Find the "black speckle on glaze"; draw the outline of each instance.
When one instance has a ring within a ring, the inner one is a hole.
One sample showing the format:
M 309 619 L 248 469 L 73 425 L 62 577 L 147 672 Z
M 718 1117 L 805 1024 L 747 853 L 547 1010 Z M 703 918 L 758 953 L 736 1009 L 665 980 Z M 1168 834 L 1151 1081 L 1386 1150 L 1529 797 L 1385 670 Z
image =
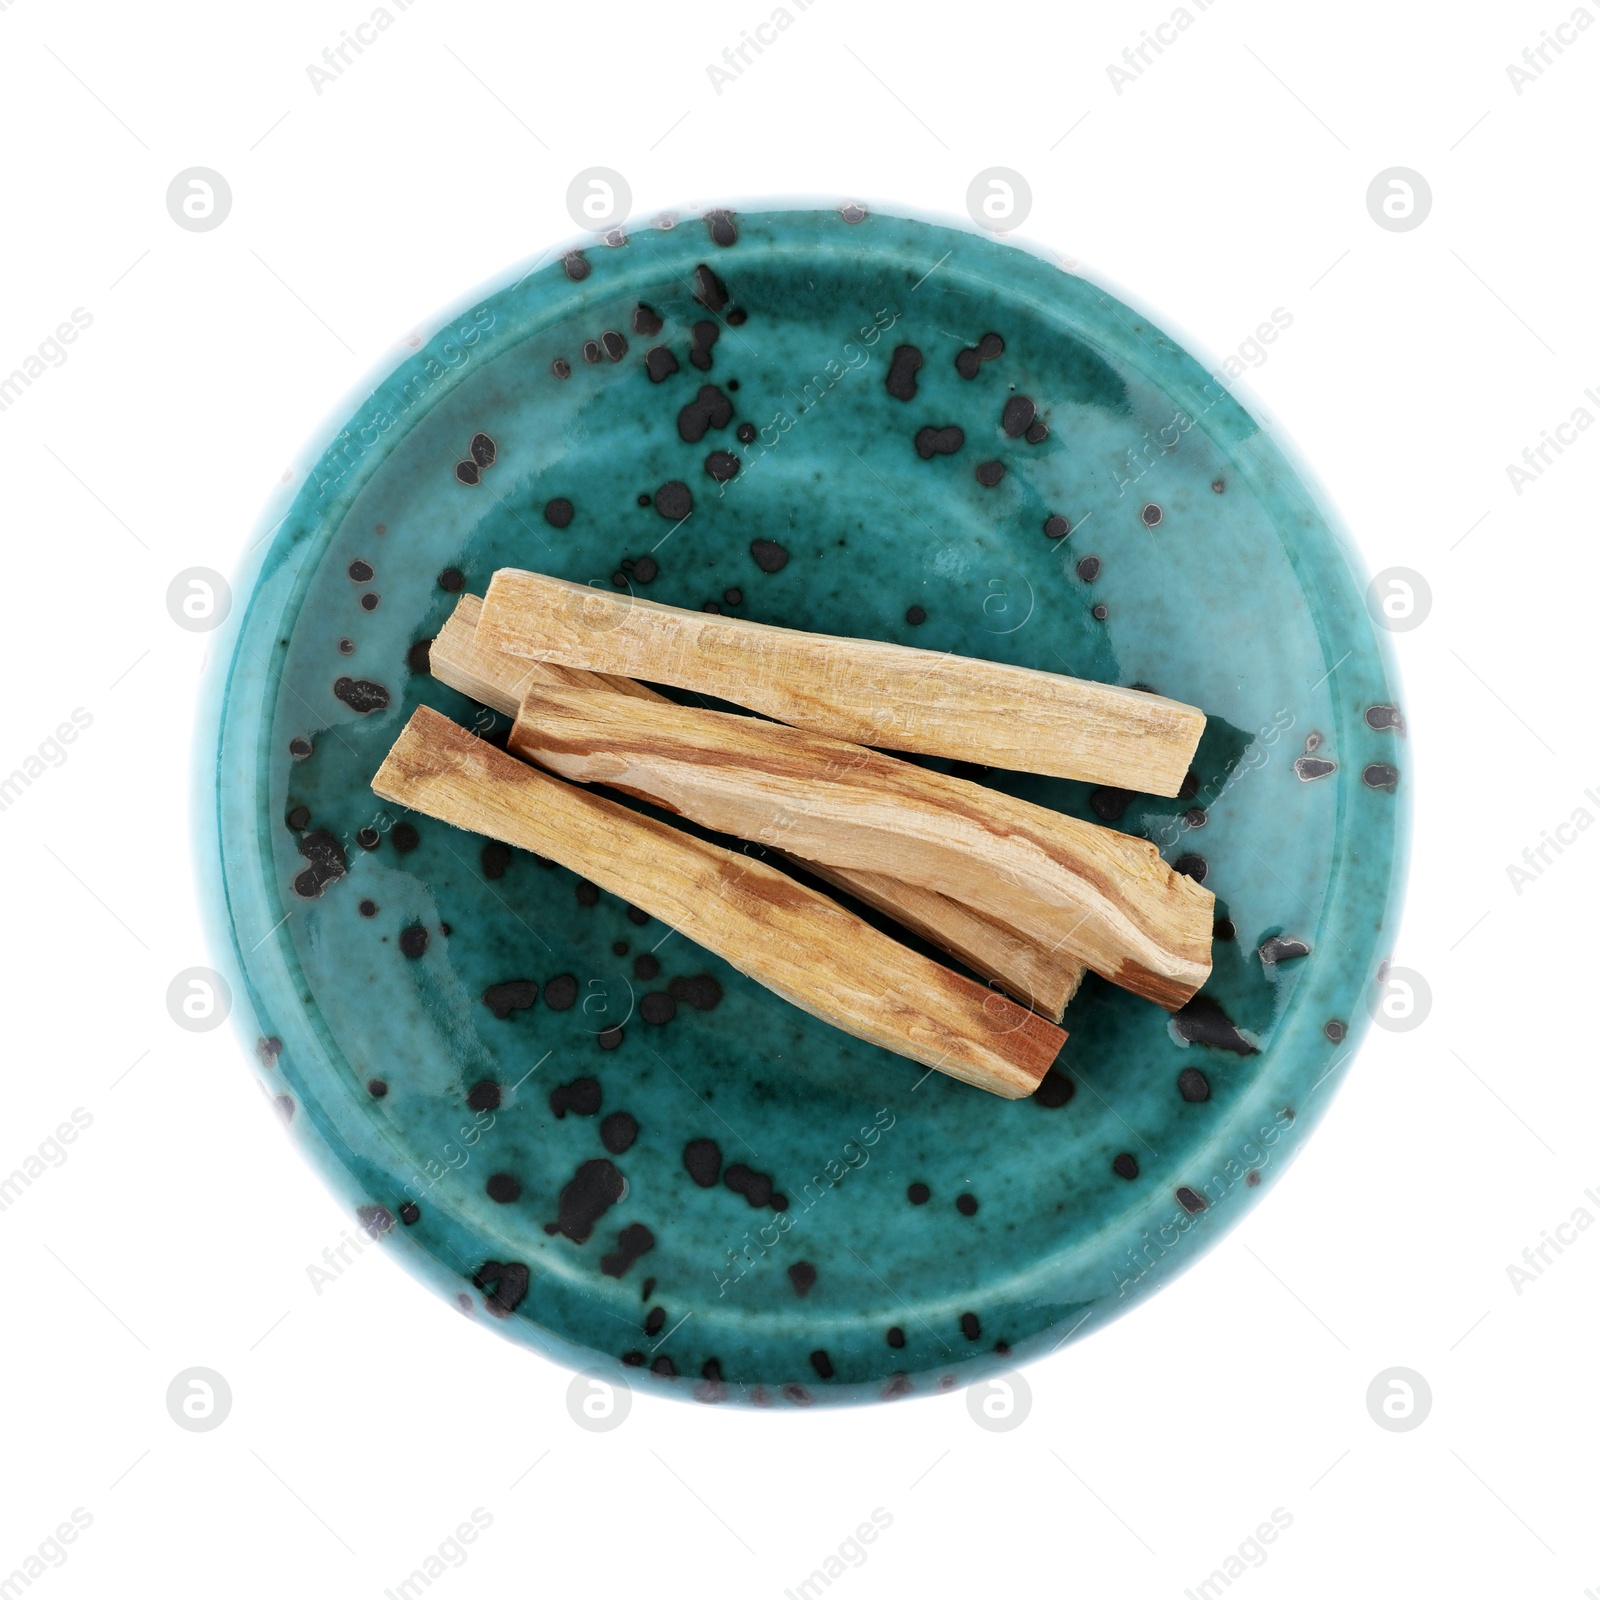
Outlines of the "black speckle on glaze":
M 977 376 L 980 364 L 996 359 L 1004 350 L 1004 340 L 996 333 L 991 332 L 983 335 L 976 346 L 962 349 L 955 358 L 956 371 L 964 379 L 971 380 Z
M 645 952 L 636 957 L 633 964 L 634 976 L 644 982 L 652 981 L 660 974 L 660 962 L 653 953 Z
M 362 609 L 369 613 L 376 610 L 381 600 L 381 596 L 377 592 L 369 591 L 361 595 L 359 603 Z
M 960 1327 L 965 1337 L 970 1341 L 975 1341 L 981 1337 L 981 1326 L 980 1321 L 976 1314 L 970 1311 L 962 1314 L 960 1321 Z
M 388 1085 L 385 1079 L 375 1077 L 368 1080 L 366 1087 L 370 1096 L 375 1099 L 383 1099 L 388 1093 Z
M 1071 1079 L 1057 1068 L 1053 1067 L 1046 1071 L 1032 1097 L 1037 1104 L 1047 1109 L 1057 1109 L 1069 1103 L 1075 1092 L 1075 1085 Z
M 373 681 L 342 676 L 334 682 L 333 689 L 334 696 L 358 713 L 364 715 L 387 708 L 390 703 L 390 692 L 386 687 Z
M 572 502 L 564 497 L 556 497 L 546 503 L 543 514 L 548 524 L 558 529 L 563 529 L 569 526 L 573 520 L 574 510 Z
M 688 977 L 680 977 L 670 980 L 669 991 L 674 999 L 701 1011 L 710 1011 L 719 1004 L 723 996 L 721 985 L 715 977 L 709 974 L 700 974 Z
M 720 313 L 728 303 L 729 297 L 726 286 L 722 279 L 705 264 L 695 266 L 693 277 L 693 298 L 713 314 Z
M 743 1197 L 752 1208 L 760 1208 L 769 1205 L 778 1212 L 787 1209 L 787 1200 L 783 1195 L 775 1194 L 771 1177 L 758 1172 L 742 1163 L 731 1163 L 722 1175 L 725 1186 Z
M 399 1220 L 406 1226 L 411 1226 L 420 1220 L 421 1214 L 420 1207 L 410 1200 L 401 1203 L 398 1209 Z
M 930 1198 L 931 1194 L 928 1184 L 918 1181 L 910 1184 L 907 1190 L 908 1201 L 915 1206 L 920 1206 L 926 1204 Z
M 482 1079 L 473 1084 L 467 1092 L 466 1101 L 469 1108 L 478 1111 L 492 1111 L 498 1109 L 502 1101 L 502 1092 L 499 1084 L 490 1079 Z
M 709 453 L 704 464 L 705 472 L 717 482 L 726 482 L 731 480 L 737 475 L 741 464 L 737 456 L 728 451 L 719 450 Z
M 596 1041 L 600 1049 L 609 1051 L 618 1048 L 623 1041 L 625 1035 L 622 1025 L 618 1024 L 602 1030 L 596 1037 Z
M 440 572 L 437 580 L 439 588 L 448 593 L 459 593 L 464 586 L 465 577 L 459 568 L 449 567 Z
M 485 1308 L 493 1315 L 499 1318 L 509 1317 L 526 1296 L 530 1277 L 529 1270 L 525 1264 L 488 1261 L 479 1268 L 472 1280 L 474 1287 L 485 1294 Z
M 699 371 L 710 371 L 713 365 L 712 349 L 721 333 L 717 323 L 707 320 L 700 320 L 693 325 L 689 361 Z
M 488 841 L 482 848 L 480 855 L 480 867 L 486 879 L 497 880 L 504 876 L 512 861 L 512 854 L 509 847 L 498 841 Z
M 783 569 L 790 559 L 789 554 L 785 547 L 775 541 L 764 539 L 753 540 L 750 546 L 751 554 L 759 568 L 766 573 L 775 573 Z
M 1230 918 L 1219 918 L 1214 922 L 1213 933 L 1214 940 L 1225 942 L 1235 940 L 1237 933 L 1237 929 Z
M 1172 1024 L 1181 1038 L 1188 1042 L 1247 1056 L 1258 1053 L 1256 1047 L 1245 1040 L 1217 1002 L 1207 995 L 1196 995 L 1171 1017 Z
M 1077 575 L 1084 583 L 1092 583 L 1096 581 L 1102 570 L 1102 562 L 1100 558 L 1091 555 L 1080 559 L 1076 566 Z
M 407 653 L 407 667 L 413 674 L 428 675 L 431 669 L 431 645 L 434 640 L 430 637 L 414 641 Z
M 891 1326 L 886 1333 L 886 1341 L 891 1348 L 899 1349 L 904 1347 L 906 1343 L 906 1337 L 903 1329 L 897 1326 Z
M 570 1009 L 576 1002 L 579 987 L 576 977 L 570 974 L 561 974 L 549 980 L 545 986 L 545 1003 L 551 1010 L 562 1011 Z
M 591 270 L 590 264 L 581 250 L 575 250 L 566 254 L 561 261 L 566 275 L 570 280 L 577 282 L 587 278 Z
M 1397 707 L 1389 705 L 1374 705 L 1367 708 L 1364 714 L 1364 718 L 1368 726 L 1376 731 L 1384 731 L 1392 729 L 1403 733 L 1405 729 L 1404 720 Z
M 526 1010 L 536 1003 L 540 987 L 534 980 L 518 979 L 489 986 L 482 994 L 483 1002 L 499 1020 L 506 1020 L 514 1010 Z
M 1343 1041 L 1348 1031 L 1346 1023 L 1338 1019 L 1331 1019 L 1324 1024 L 1324 1034 L 1331 1042 L 1338 1043 Z
M 817 1280 L 817 1270 L 809 1261 L 801 1260 L 790 1265 L 787 1269 L 787 1274 L 796 1295 L 802 1299 L 806 1296 Z
M 1035 445 L 1043 442 L 1049 435 L 1049 428 L 1044 422 L 1036 420 L 1028 426 L 1023 436 L 1028 444 Z
M 960 427 L 953 425 L 938 427 L 929 425 L 919 430 L 914 439 L 915 450 L 920 458 L 927 460 L 936 455 L 951 455 L 960 450 L 964 443 L 964 432 Z
M 1058 540 L 1070 534 L 1071 526 L 1069 519 L 1058 513 L 1053 513 L 1044 521 L 1043 530 L 1047 538 Z
M 720 429 L 727 426 L 733 416 L 733 404 L 724 392 L 714 384 L 706 384 L 701 387 L 695 397 L 680 410 L 677 420 L 677 428 L 680 438 L 688 444 L 698 443 L 709 428 Z
M 303 804 L 297 804 L 288 811 L 285 818 L 286 826 L 292 831 L 299 832 L 308 827 L 311 819 L 310 808 Z
M 313 753 L 314 747 L 310 740 L 302 736 L 294 736 L 289 742 L 289 749 L 292 759 L 299 761 L 309 758 Z
M 1183 1208 L 1192 1215 L 1207 1209 L 1207 1202 L 1201 1194 L 1187 1186 L 1179 1186 L 1175 1191 L 1175 1197 Z
M 587 908 L 592 908 L 598 904 L 600 892 L 598 886 L 586 879 L 578 882 L 574 888 L 575 898 L 579 904 Z
M 653 308 L 642 301 L 636 306 L 632 316 L 632 330 L 636 334 L 652 338 L 662 330 L 663 320 Z
M 627 1111 L 617 1111 L 606 1116 L 601 1123 L 600 1130 L 602 1144 L 610 1154 L 619 1155 L 626 1152 L 636 1140 L 639 1128 L 637 1120 Z
M 720 247 L 726 248 L 736 244 L 738 236 L 731 210 L 717 209 L 706 213 L 705 220 L 713 242 Z
M 358 910 L 361 916 L 368 918 L 376 916 L 379 908 L 375 902 L 369 899 L 362 899 L 358 905 Z
M 630 1222 L 616 1237 L 616 1249 L 600 1258 L 600 1270 L 609 1278 L 620 1278 L 645 1252 L 656 1249 L 656 1236 L 641 1222 Z
M 417 830 L 411 823 L 399 822 L 390 831 L 390 841 L 397 853 L 406 854 L 415 850 L 421 841 Z
M 1141 519 L 1146 527 L 1153 528 L 1160 525 L 1163 519 L 1162 507 L 1154 503 L 1148 503 L 1142 508 Z
M 558 357 L 552 360 L 551 367 L 552 374 L 558 379 L 564 380 L 570 378 L 572 370 L 571 363 L 564 358 Z
M 828 1354 L 825 1350 L 819 1349 L 811 1352 L 809 1359 L 819 1378 L 826 1381 L 831 1379 L 834 1375 L 834 1367 Z
M 486 1180 L 485 1191 L 489 1198 L 499 1204 L 511 1204 L 520 1198 L 522 1191 L 520 1181 L 513 1175 L 505 1173 L 494 1173 Z
M 614 362 L 620 361 L 628 349 L 627 339 L 618 331 L 609 330 L 602 333 L 601 338 L 602 347 L 608 359 Z
M 357 831 L 356 838 L 358 844 L 365 850 L 374 850 L 380 847 L 382 838 L 375 828 L 363 827 Z
M 889 368 L 885 381 L 885 387 L 890 396 L 902 401 L 908 401 L 914 398 L 917 392 L 917 374 L 924 364 L 924 358 L 920 349 L 912 345 L 900 345 L 893 351 Z
M 1134 792 L 1123 789 L 1103 787 L 1092 791 L 1089 797 L 1089 806 L 1103 822 L 1114 823 L 1120 819 L 1135 796 Z
M 923 607 L 915 605 L 908 608 L 905 614 L 905 620 L 909 626 L 920 626 L 926 621 L 926 612 Z
M 711 1188 L 717 1184 L 721 1171 L 721 1152 L 715 1141 L 705 1138 L 690 1140 L 684 1147 L 682 1155 L 683 1165 L 696 1185 L 703 1188 Z
M 1258 953 L 1263 963 L 1270 966 L 1285 961 L 1304 957 L 1310 954 L 1310 946 L 1304 941 L 1293 936 L 1271 935 L 1262 942 Z
M 1203 883 L 1208 873 L 1208 865 L 1204 858 L 1196 854 L 1191 853 L 1178 856 L 1172 863 L 1174 871 L 1190 878 L 1197 883 Z
M 1187 1103 L 1201 1103 L 1210 1099 L 1210 1087 L 1209 1082 L 1203 1073 L 1194 1067 L 1185 1067 L 1178 1074 L 1177 1085 L 1181 1098 Z
M 584 342 L 581 347 L 581 353 L 585 362 L 589 364 L 598 364 L 602 358 L 603 354 L 599 341 L 591 339 Z
M 647 585 L 652 582 L 659 573 L 659 566 L 655 558 L 647 554 L 632 564 L 632 575 L 635 580 L 642 585 Z
M 674 353 L 667 346 L 655 346 L 646 352 L 644 360 L 647 373 L 652 383 L 660 383 L 681 369 Z
M 655 510 L 664 518 L 675 523 L 688 516 L 692 508 L 692 497 L 687 485 L 678 480 L 669 480 L 658 488 L 654 498 Z
M 1036 412 L 1035 403 L 1028 395 L 1014 394 L 1007 399 L 1002 412 L 1002 427 L 1005 434 L 1012 438 L 1022 437 L 1034 422 Z
M 666 1317 L 666 1308 L 659 1305 L 654 1307 L 648 1312 L 642 1329 L 648 1336 L 653 1337 L 660 1332 L 665 1323 Z
M 343 847 L 331 833 L 319 829 L 300 836 L 297 843 L 300 854 L 307 860 L 308 866 L 295 877 L 293 885 L 296 895 L 307 899 L 319 898 L 327 886 L 346 875 L 348 864 Z
M 601 1106 L 602 1092 L 598 1080 L 591 1077 L 582 1077 L 561 1085 L 550 1091 L 549 1102 L 552 1111 L 558 1120 L 564 1120 L 568 1110 L 581 1117 L 591 1117 L 597 1114 Z
M 357 559 L 351 562 L 347 569 L 347 574 L 351 580 L 357 583 L 365 583 L 371 581 L 375 574 L 372 565 L 365 560 Z
M 970 1217 L 976 1214 L 979 1208 L 979 1203 L 974 1195 L 965 1192 L 957 1196 L 955 1204 L 958 1211 L 961 1215 Z
M 986 488 L 996 487 L 1002 480 L 1006 470 L 1004 464 L 997 460 L 990 460 L 979 464 L 975 469 L 975 476 L 979 484 Z
M 1130 1181 L 1138 1177 L 1139 1173 L 1139 1168 L 1137 1160 L 1131 1153 L 1123 1152 L 1113 1157 L 1112 1168 L 1115 1174 L 1121 1178 Z
M 609 1159 L 598 1158 L 583 1162 L 560 1194 L 557 1221 L 544 1225 L 548 1234 L 560 1233 L 579 1245 L 586 1243 L 600 1218 L 610 1206 L 620 1200 L 626 1187 L 622 1174 Z
M 1373 763 L 1364 768 L 1362 776 L 1366 786 L 1373 789 L 1383 789 L 1393 793 L 1397 787 L 1400 775 L 1397 768 L 1388 763 Z
M 654 991 L 644 995 L 640 1000 L 639 1011 L 642 1021 L 653 1026 L 662 1026 L 672 1021 L 676 1014 L 676 1002 L 669 992 Z
M 1306 754 L 1297 758 L 1293 764 L 1297 777 L 1304 782 L 1310 782 L 1328 776 L 1337 770 L 1337 763 L 1330 759 Z

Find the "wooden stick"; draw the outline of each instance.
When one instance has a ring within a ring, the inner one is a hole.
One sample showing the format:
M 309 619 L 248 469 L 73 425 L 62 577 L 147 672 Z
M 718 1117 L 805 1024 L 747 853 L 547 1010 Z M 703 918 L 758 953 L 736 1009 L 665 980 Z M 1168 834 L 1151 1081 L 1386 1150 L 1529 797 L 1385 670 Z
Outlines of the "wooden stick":
M 423 706 L 417 709 L 372 782 L 375 793 L 389 801 L 557 861 L 675 928 L 797 1006 L 851 1034 L 1005 1098 L 1021 1098 L 1035 1089 L 1066 1039 L 1063 1031 L 997 993 L 940 966 L 880 933 L 831 900 L 757 861 L 700 840 L 538 771 Z
M 1152 844 L 857 745 L 741 715 L 623 698 L 600 690 L 550 684 L 529 687 L 507 746 L 570 779 L 609 785 L 717 830 L 755 840 L 831 866 L 875 872 L 948 896 L 1174 1011 L 1183 1005 L 1209 976 L 1214 896 L 1167 865 Z
M 1083 963 L 1045 947 L 936 892 L 900 882 L 882 874 L 833 867 L 793 857 L 814 874 L 895 919 L 1057 1023 L 1084 976 Z M 474 634 L 483 601 L 465 593 L 429 650 L 432 675 L 498 712 L 515 717 L 525 689 L 535 682 L 602 685 L 638 698 L 668 704 L 664 697 L 631 679 L 550 666 L 477 646 Z
M 791 856 L 798 865 L 903 924 L 1053 1021 L 1060 1022 L 1086 971 L 1083 963 L 1059 951 L 1055 951 L 942 894 L 878 873 L 839 868 Z
M 1206 721 L 1201 711 L 1157 695 L 1028 669 L 875 641 L 819 635 L 659 604 L 515 569 L 501 569 L 492 578 L 479 621 L 478 645 L 521 657 L 701 691 L 811 731 L 873 747 L 924 752 L 988 765 L 1082 780 L 1158 795 L 1177 795 Z
M 536 682 L 604 687 L 619 693 L 652 700 L 664 699 L 655 692 L 629 678 L 611 676 L 534 661 L 480 646 L 475 636 L 483 601 L 475 595 L 462 593 L 450 617 L 429 647 L 430 674 L 461 692 L 508 717 L 515 717 L 524 690 Z

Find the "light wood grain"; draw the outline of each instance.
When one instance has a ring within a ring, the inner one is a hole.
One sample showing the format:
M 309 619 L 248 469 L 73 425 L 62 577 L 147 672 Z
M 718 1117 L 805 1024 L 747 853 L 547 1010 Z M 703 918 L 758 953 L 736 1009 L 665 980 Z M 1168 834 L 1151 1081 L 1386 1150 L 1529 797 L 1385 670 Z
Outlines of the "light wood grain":
M 417 708 L 371 785 L 384 800 L 557 861 L 664 922 L 801 1008 L 860 1038 L 1005 1098 L 1019 1098 L 1034 1091 L 1067 1036 L 1060 1029 L 1010 1000 L 911 951 L 820 894 L 767 865 L 698 839 L 550 776 L 486 743 L 426 706 Z
M 1177 795 L 1205 724 L 1201 711 L 1154 694 L 1018 667 L 869 640 L 825 636 L 670 606 L 515 569 L 501 569 L 492 578 L 478 625 L 478 646 L 525 658 L 695 690 L 760 712 L 788 724 L 875 748 L 917 751 L 986 765 L 1066 777 L 1165 796 Z
M 606 687 L 618 693 L 659 701 L 664 697 L 634 680 L 537 662 L 480 646 L 475 635 L 483 602 L 478 596 L 462 593 L 450 617 L 428 649 L 431 675 L 501 714 L 514 718 L 524 690 L 535 682 Z
M 872 872 L 943 894 L 1171 1010 L 1183 1006 L 1209 975 L 1214 896 L 1168 866 L 1150 843 L 876 751 L 760 719 L 660 702 L 647 703 L 584 687 L 541 684 L 527 689 L 508 747 L 569 779 L 612 786 L 711 828 L 838 868 Z
M 1086 971 L 1081 961 L 1029 939 L 969 907 L 936 892 L 878 873 L 839 868 L 791 856 L 801 867 L 904 925 L 1053 1021 L 1060 1022 Z
M 816 875 L 903 924 L 1057 1023 L 1084 976 L 1082 963 L 1033 941 L 940 894 L 872 872 L 859 872 L 801 860 L 801 864 Z M 478 646 L 474 635 L 483 602 L 476 596 L 464 593 L 429 650 L 432 675 L 496 711 L 514 718 L 525 689 L 537 683 L 604 685 L 620 693 L 667 705 L 665 697 L 631 679 L 550 666 Z

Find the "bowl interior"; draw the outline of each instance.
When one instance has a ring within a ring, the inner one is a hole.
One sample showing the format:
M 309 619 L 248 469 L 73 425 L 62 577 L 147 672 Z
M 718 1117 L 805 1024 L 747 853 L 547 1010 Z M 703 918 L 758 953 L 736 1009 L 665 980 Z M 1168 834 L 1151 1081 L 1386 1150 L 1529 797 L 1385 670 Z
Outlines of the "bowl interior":
M 933 1390 L 1047 1350 L 1126 1308 L 1205 1246 L 1280 1169 L 1339 1079 L 1391 911 L 1405 762 L 1385 666 L 1350 558 L 1314 494 L 1218 379 L 1104 290 L 1022 251 L 923 221 L 822 212 L 761 212 L 649 231 L 540 265 L 467 304 L 371 392 L 314 465 L 267 550 L 238 628 L 213 751 L 220 902 L 264 1077 L 325 1172 L 416 1271 L 502 1331 L 568 1363 L 643 1366 L 648 1380 L 701 1398 L 806 1403 Z M 887 640 L 1158 690 L 1208 713 L 1190 795 L 1174 801 L 996 770 L 965 774 L 1036 803 L 1153 838 L 1215 891 L 1221 928 L 1200 1029 L 1091 977 L 1065 1017 L 1070 1039 L 1039 1097 L 1003 1103 L 837 1032 L 565 869 L 381 804 L 368 783 L 419 701 L 503 739 L 507 722 L 427 676 L 426 648 L 464 589 L 478 594 L 504 565 L 793 627 Z

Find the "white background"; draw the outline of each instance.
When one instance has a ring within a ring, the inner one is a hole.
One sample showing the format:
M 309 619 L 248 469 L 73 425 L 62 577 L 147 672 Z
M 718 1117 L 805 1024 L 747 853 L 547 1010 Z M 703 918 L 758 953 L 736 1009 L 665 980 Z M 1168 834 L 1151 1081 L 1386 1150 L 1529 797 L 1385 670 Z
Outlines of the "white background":
M 1 1217 L 0 1577 L 81 1506 L 94 1522 L 26 1592 L 374 1596 L 395 1585 L 478 1506 L 494 1521 L 432 1594 L 782 1595 L 881 1507 L 894 1521 L 829 1595 L 1183 1595 L 1280 1507 L 1293 1521 L 1228 1594 L 1572 1595 L 1600 1586 L 1595 1518 L 1597 1229 L 1585 1232 L 1518 1294 L 1506 1267 L 1579 1208 L 1600 1219 L 1593 924 L 1600 838 L 1590 831 L 1517 894 L 1506 867 L 1600 788 L 1593 734 L 1598 429 L 1516 494 L 1506 468 L 1598 388 L 1592 123 L 1600 29 L 1586 32 L 1518 95 L 1505 70 L 1570 4 L 1285 6 L 1217 0 L 1120 95 L 1105 69 L 1171 10 L 1167 0 L 1079 7 L 886 5 L 817 0 L 720 96 L 705 68 L 771 12 L 767 2 L 544 7 L 418 0 L 320 97 L 305 68 L 370 12 L 366 0 L 245 7 L 0 3 L 0 374 L 82 306 L 94 324 L 0 419 L 7 624 L 0 769 L 10 770 L 80 705 L 93 725 L 0 819 L 6 961 L 0 1172 L 20 1163 L 78 1106 L 94 1123 Z M 1024 173 L 1035 197 L 1024 237 L 1084 264 L 1217 364 L 1280 305 L 1295 319 L 1245 386 L 1323 482 L 1375 570 L 1401 564 L 1426 576 L 1432 614 L 1397 639 L 1416 825 L 1409 902 L 1392 954 L 1428 979 L 1434 1009 L 1411 1033 L 1373 1032 L 1317 1137 L 1251 1216 L 1189 1274 L 1127 1319 L 1029 1369 L 1032 1415 L 1005 1435 L 976 1428 L 960 1395 L 867 1410 L 762 1416 L 638 1396 L 623 1427 L 595 1436 L 567 1416 L 567 1374 L 469 1324 L 371 1247 L 318 1296 L 306 1268 L 353 1227 L 287 1145 L 230 1032 L 182 1033 L 163 1004 L 173 974 L 207 959 L 192 898 L 186 815 L 192 708 L 208 640 L 169 621 L 165 588 L 188 565 L 231 569 L 303 439 L 436 308 L 572 232 L 566 184 L 591 164 L 625 173 L 637 216 L 768 194 L 860 199 L 960 215 L 972 175 L 997 163 Z M 235 199 L 223 227 L 191 234 L 167 216 L 168 181 L 195 164 L 223 172 Z M 184 1432 L 166 1414 L 167 1383 L 193 1364 L 225 1375 L 234 1409 L 215 1432 Z M 1426 175 L 1434 208 L 1415 231 L 1386 232 L 1367 213 L 1368 182 L 1394 164 Z M 1387 1432 L 1367 1414 L 1368 1383 L 1396 1364 L 1423 1374 L 1434 1400 L 1420 1428 Z

